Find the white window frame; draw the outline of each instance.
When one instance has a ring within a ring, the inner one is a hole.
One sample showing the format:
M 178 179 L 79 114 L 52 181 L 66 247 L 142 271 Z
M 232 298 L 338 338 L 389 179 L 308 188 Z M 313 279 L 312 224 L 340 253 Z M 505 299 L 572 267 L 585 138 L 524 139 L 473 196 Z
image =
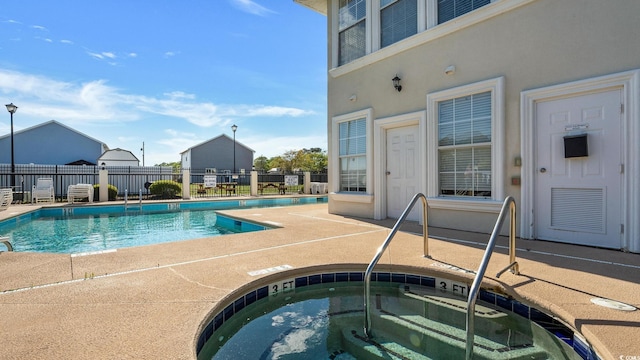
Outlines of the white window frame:
M 339 63 L 339 51 L 340 25 L 340 11 L 339 0 L 333 0 L 334 19 L 335 29 L 333 38 L 334 42 L 333 43 L 335 47 L 334 58 L 334 63 L 337 67 Z M 365 56 L 371 52 L 370 43 L 371 19 L 371 0 L 364 0 L 366 5 L 365 15 L 362 19 L 348 27 L 342 30 L 346 30 L 355 25 L 361 21 L 365 21 L 365 32 L 366 36 L 365 43 Z
M 330 163 L 332 167 L 330 186 L 330 195 L 333 200 L 354 202 L 369 203 L 373 202 L 373 195 L 372 191 L 373 183 L 373 133 L 372 135 L 373 112 L 373 108 L 369 108 L 355 112 L 334 117 L 332 121 L 331 141 L 332 145 L 331 148 Z M 361 119 L 364 118 L 366 122 L 366 192 L 340 192 L 340 174 L 339 127 L 340 123 Z
M 505 97 L 504 90 L 504 77 L 495 78 L 433 93 L 427 94 L 427 196 L 430 207 L 436 208 L 490 212 L 498 212 L 503 202 L 505 193 L 504 178 L 505 121 L 504 116 Z M 438 102 L 474 94 L 482 93 L 490 91 L 492 95 L 491 104 L 492 117 L 491 122 L 491 161 L 492 165 L 491 174 L 492 181 L 491 194 L 491 199 L 446 197 L 439 196 L 438 135 Z
M 335 78 L 397 54 L 435 40 L 455 32 L 528 4 L 537 0 L 491 0 L 492 3 L 455 18 L 456 19 L 437 25 L 437 0 L 418 0 L 418 33 L 388 46 L 380 49 L 380 11 L 379 0 L 367 0 L 366 31 L 366 50 L 364 56 L 348 63 L 338 66 L 338 52 L 339 42 L 338 17 L 339 3 L 335 0 L 331 2 L 332 25 L 331 34 L 332 54 L 330 75 Z

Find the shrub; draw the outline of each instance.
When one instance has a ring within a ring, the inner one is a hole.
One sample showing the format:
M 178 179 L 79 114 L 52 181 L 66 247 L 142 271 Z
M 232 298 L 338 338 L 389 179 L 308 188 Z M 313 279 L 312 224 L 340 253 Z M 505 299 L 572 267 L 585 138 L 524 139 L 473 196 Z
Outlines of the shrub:
M 115 201 L 117 197 L 118 191 L 118 190 L 114 185 L 108 184 L 108 200 L 111 201 Z M 94 199 L 98 199 L 100 202 L 103 199 L 99 199 L 99 190 L 100 185 L 95 183 L 94 188 Z
M 170 180 L 159 180 L 152 183 L 149 188 L 150 193 L 153 195 L 159 196 L 163 198 L 174 198 L 180 194 L 182 190 L 181 185 L 177 182 Z

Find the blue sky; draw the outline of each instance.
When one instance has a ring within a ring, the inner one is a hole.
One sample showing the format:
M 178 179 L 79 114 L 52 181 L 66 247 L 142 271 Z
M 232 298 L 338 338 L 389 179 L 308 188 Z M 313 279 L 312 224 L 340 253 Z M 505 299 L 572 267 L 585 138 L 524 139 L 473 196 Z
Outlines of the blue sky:
M 180 160 L 180 151 L 224 133 L 232 137 L 231 125 L 237 124 L 236 140 L 255 150 L 255 156 L 278 156 L 289 150 L 316 147 L 326 150 L 326 18 L 290 0 L 115 0 L 105 1 L 67 0 L 21 0 L 4 3 L 0 15 L 0 97 L 3 105 L 12 102 L 19 107 L 14 116 L 14 132 L 54 119 L 110 146 L 130 150 L 142 161 L 141 146 L 145 144 L 145 165 Z M 10 133 L 10 114 L 4 109 L 0 114 L 0 136 Z

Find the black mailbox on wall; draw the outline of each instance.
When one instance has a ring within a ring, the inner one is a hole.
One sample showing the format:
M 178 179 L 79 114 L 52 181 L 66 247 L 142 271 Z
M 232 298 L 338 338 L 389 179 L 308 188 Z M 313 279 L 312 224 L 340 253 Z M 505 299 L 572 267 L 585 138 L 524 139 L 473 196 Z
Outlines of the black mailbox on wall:
M 564 144 L 565 158 L 584 157 L 588 156 L 588 149 L 587 134 L 586 134 L 564 136 Z

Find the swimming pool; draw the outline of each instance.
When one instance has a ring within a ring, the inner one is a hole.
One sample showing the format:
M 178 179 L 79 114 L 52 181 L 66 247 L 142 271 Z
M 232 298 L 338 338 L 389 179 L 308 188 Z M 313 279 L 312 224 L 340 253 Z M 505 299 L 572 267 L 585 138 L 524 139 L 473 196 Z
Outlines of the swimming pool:
M 223 306 L 203 328 L 197 343 L 198 359 L 354 359 L 368 358 L 391 359 L 456 359 L 465 357 L 465 320 L 466 298 L 435 288 L 441 279 L 410 274 L 373 272 L 372 292 L 375 296 L 372 327 L 373 338 L 366 338 L 363 333 L 363 272 L 340 272 L 319 274 L 299 277 L 275 284 L 288 284 L 288 290 L 275 292 L 273 284 L 251 291 Z M 597 359 L 596 355 L 586 343 L 570 329 L 546 314 L 499 294 L 482 289 L 476 311 L 474 359 Z
M 52 207 L 44 208 L 0 222 L 0 234 L 9 237 L 15 251 L 62 253 L 82 253 L 215 236 L 235 233 L 267 230 L 268 226 L 221 216 L 214 210 L 282 206 L 326 202 L 326 197 L 302 197 L 298 198 L 258 199 L 227 201 L 155 203 L 129 206 L 119 205 L 72 207 Z

